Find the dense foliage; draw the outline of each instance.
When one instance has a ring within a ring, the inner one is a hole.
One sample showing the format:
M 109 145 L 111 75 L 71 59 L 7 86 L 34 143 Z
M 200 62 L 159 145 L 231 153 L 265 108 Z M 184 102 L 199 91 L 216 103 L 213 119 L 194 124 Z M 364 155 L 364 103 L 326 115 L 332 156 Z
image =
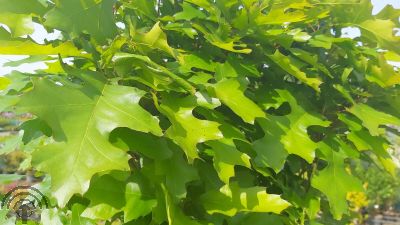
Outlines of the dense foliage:
M 396 126 L 400 126 L 400 73 L 387 61 L 400 61 L 400 38 L 394 34 L 399 27 L 400 11 L 388 6 L 374 16 L 370 0 L 88 0 L 0 0 L 0 22 L 7 26 L 0 29 L 0 54 L 29 55 L 26 59 L 7 64 L 11 66 L 32 62 L 46 62 L 48 68 L 32 74 L 14 72 L 0 79 L 0 110 L 33 114 L 32 119 L 20 124 L 20 134 L 11 140 L 27 155 L 22 168 L 37 170 L 36 175 L 45 177 L 37 186 L 51 198 L 51 204 L 59 208 L 42 214 L 42 224 L 94 224 L 104 220 L 109 224 L 229 225 L 288 224 L 347 224 L 351 219 L 346 195 L 363 191 L 363 182 L 351 168 L 359 163 L 380 168 L 381 173 L 396 174 L 396 165 L 389 151 L 390 145 L 386 137 L 387 131 L 397 135 Z M 50 33 L 54 29 L 62 31 L 62 38 L 37 44 L 31 37 L 34 23 L 42 24 Z M 361 35 L 353 39 L 343 37 L 341 32 L 346 26 L 361 30 Z

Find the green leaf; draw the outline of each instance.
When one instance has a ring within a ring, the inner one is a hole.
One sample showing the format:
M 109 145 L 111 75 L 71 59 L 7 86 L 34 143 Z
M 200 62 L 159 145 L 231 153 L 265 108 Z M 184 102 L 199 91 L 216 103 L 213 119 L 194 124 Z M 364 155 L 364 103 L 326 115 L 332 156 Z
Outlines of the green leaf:
M 195 8 L 190 4 L 186 2 L 183 2 L 182 7 L 182 11 L 175 14 L 174 17 L 177 20 L 191 20 L 195 18 L 203 19 L 206 17 L 204 13 L 201 11 Z
M 15 105 L 16 105 L 19 100 L 18 96 L 2 95 L 0 95 L 0 112 L 11 110 L 11 107 Z
M 207 57 L 200 55 L 194 54 L 190 54 L 186 55 L 182 54 L 179 57 L 179 61 L 183 68 L 184 67 L 185 69 L 192 70 L 195 68 L 200 69 L 212 72 L 214 72 L 216 66 L 214 62 Z
M 313 55 L 309 52 L 299 49 L 295 48 L 291 48 L 290 51 L 301 60 L 311 65 L 315 68 L 321 71 L 327 75 L 328 77 L 333 78 L 333 77 L 329 71 L 322 63 L 318 63 L 318 57 L 315 55 Z
M 0 77 L 0 90 L 3 90 L 7 88 L 11 82 L 11 80 L 9 78 L 5 77 Z
M 18 105 L 19 109 L 33 113 L 47 123 L 52 128 L 54 137 L 57 142 L 45 146 L 33 154 L 33 163 L 38 169 L 50 174 L 52 178 L 52 186 L 53 194 L 57 198 L 59 205 L 63 206 L 75 192 L 82 194 L 87 191 L 91 177 L 98 172 L 112 170 L 129 170 L 128 162 L 129 157 L 124 152 L 111 145 L 108 141 L 108 134 L 117 127 L 128 127 L 135 130 L 161 135 L 161 130 L 158 125 L 158 120 L 149 113 L 139 106 L 138 102 L 145 93 L 135 88 L 106 85 L 102 74 L 76 71 L 86 80 L 85 85 L 78 89 L 66 86 L 60 86 L 46 79 L 34 80 L 34 89 L 23 96 Z M 57 120 L 62 117 L 62 121 Z
M 237 165 L 243 166 L 249 168 L 251 168 L 250 160 L 249 156 L 237 150 L 233 142 L 234 141 L 224 139 L 217 141 L 212 141 L 206 142 L 212 149 L 214 156 L 214 166 L 220 178 L 224 183 L 229 184 L 229 179 L 235 175 L 234 167 Z
M 320 91 L 319 87 L 322 83 L 322 81 L 318 78 L 311 78 L 307 77 L 306 73 L 302 72 L 296 65 L 296 64 L 292 58 L 284 55 L 278 50 L 276 51 L 275 51 L 274 55 L 268 55 L 268 57 L 272 60 L 278 65 L 285 71 L 294 76 L 298 79 L 303 82 L 317 91 Z
M 311 37 L 308 33 L 300 31 L 302 30 L 300 29 L 293 29 L 295 30 L 291 30 L 288 34 L 292 36 L 293 36 L 293 40 L 299 42 L 307 42 Z
M 190 182 L 198 179 L 198 173 L 194 166 L 190 164 L 185 160 L 182 152 L 175 146 L 170 146 L 174 153 L 172 157 L 168 159 L 156 162 L 155 167 L 156 175 L 160 175 L 165 177 L 165 184 L 173 198 L 182 198 L 186 197 L 187 192 L 186 188 L 186 184 Z
M 347 192 L 355 191 L 359 192 L 363 191 L 362 182 L 355 177 L 351 175 L 345 170 L 345 166 L 344 162 L 345 156 L 342 151 L 336 152 L 334 148 L 335 148 L 335 144 L 332 142 L 320 142 L 319 148 L 322 152 L 328 164 L 325 168 L 312 177 L 311 183 L 313 187 L 319 190 L 324 193 L 327 197 L 329 201 L 331 212 L 335 219 L 341 219 L 343 214 L 348 212 L 348 207 L 346 199 Z
M 30 56 L 26 58 L 20 60 L 12 61 L 7 62 L 2 65 L 10 67 L 16 67 L 25 64 L 29 63 L 33 63 L 41 61 L 53 60 L 55 58 L 51 57 L 42 55 L 33 55 L 35 56 Z
M 331 123 L 322 119 L 314 114 L 311 114 L 299 103 L 307 101 L 305 99 L 297 100 L 289 91 L 283 90 L 277 90 L 280 97 L 289 103 L 291 109 L 291 113 L 285 116 L 268 116 L 267 119 L 260 119 L 260 124 L 264 131 L 265 135 L 263 138 L 254 142 L 254 148 L 257 153 L 256 161 L 258 165 L 271 167 L 277 172 L 281 170 L 287 154 L 295 154 L 301 157 L 310 163 L 314 160 L 315 154 L 318 144 L 311 140 L 308 134 L 307 128 L 311 126 L 318 126 L 327 127 Z
M 26 87 L 31 83 L 30 77 L 26 74 L 21 73 L 16 71 L 14 71 L 7 75 L 5 75 L 6 80 L 11 81 L 7 86 L 4 91 L 6 93 L 12 92 L 15 91 L 20 91 Z M 6 96 L 3 97 L 14 97 L 16 96 L 8 95 Z
M 371 66 L 371 69 L 369 73 L 366 77 L 370 82 L 374 82 L 384 88 L 390 87 L 400 83 L 400 73 L 396 72 L 392 66 L 388 64 L 382 53 L 379 57 L 379 66 L 375 65 Z
M 386 139 L 380 136 L 372 136 L 368 130 L 362 127 L 361 122 L 357 121 L 356 119 L 345 114 L 340 114 L 338 117 L 340 120 L 347 124 L 350 130 L 347 135 L 347 137 L 355 146 L 357 150 L 362 151 L 370 150 L 374 152 L 378 159 L 386 170 L 394 176 L 395 176 L 397 167 L 394 162 L 394 161 L 388 151 L 390 147 Z
M 214 86 L 215 93 L 218 98 L 226 105 L 230 108 L 246 122 L 249 123 L 254 124 L 255 118 L 260 117 L 265 117 L 265 114 L 254 102 L 244 95 L 244 88 L 242 88 L 239 82 L 235 79 L 227 79 L 219 82 Z
M 287 128 L 288 124 L 284 124 L 289 122 L 284 118 L 274 117 L 271 118 L 270 116 L 266 119 L 261 119 L 257 121 L 262 128 L 265 134 L 263 138 L 256 140 L 253 144 L 253 148 L 257 154 L 255 161 L 258 166 L 263 167 L 269 167 L 274 169 L 274 171 L 278 172 L 283 169 L 284 164 L 289 153 L 285 149 L 285 147 L 281 141 L 282 138 L 285 134 L 285 130 L 281 128 L 286 126 Z
M 361 120 L 364 127 L 366 127 L 373 136 L 377 136 L 385 133 L 385 128 L 379 127 L 382 125 L 393 125 L 400 126 L 400 119 L 391 115 L 377 110 L 365 104 L 359 103 L 348 109 L 348 111 L 356 116 Z M 370 119 L 373 118 L 375 119 Z
M 35 176 L 46 176 L 38 185 L 57 209 L 41 217 L 46 224 L 93 225 L 99 223 L 110 225 L 175 225 L 348 224 L 356 218 L 359 208 L 352 195 L 346 199 L 346 193 L 362 191 L 359 184 L 365 183 L 369 204 L 387 204 L 381 200 L 395 197 L 397 163 L 394 155 L 400 128 L 400 77 L 396 63 L 400 62 L 399 11 L 389 5 L 376 15 L 370 0 L 59 0 L 0 0 L 0 55 L 25 55 L 24 59 L 3 64 L 13 67 L 35 62 L 46 64 L 48 68 L 28 73 L 12 72 L 0 78 L 0 122 L 4 136 L 0 140 L 4 152 L 11 152 L 0 163 L 0 169 L 11 172 L 17 167 L 20 174 L 36 171 Z M 51 35 L 41 44 L 37 43 L 32 27 L 45 30 Z M 0 210 L 0 223 L 15 224 L 15 217 Z M 360 36 L 353 38 L 345 37 L 348 28 L 360 29 Z M 369 173 L 371 168 L 384 179 L 373 180 Z M 13 180 L 5 176 L 4 183 Z
M 157 203 L 156 199 L 149 198 L 148 196 L 143 196 L 143 192 L 142 187 L 140 187 L 138 183 L 131 182 L 126 185 L 125 199 L 126 197 L 126 205 L 124 209 L 125 216 L 124 217 L 124 221 L 127 222 L 140 217 L 140 216 L 144 216 L 151 212 L 154 207 L 155 207 Z
M 242 217 L 239 222 L 238 225 L 248 225 L 246 224 L 259 225 L 271 224 L 278 225 L 284 225 L 284 219 L 280 216 L 274 214 L 260 213 L 250 213 Z
M 309 41 L 310 46 L 315 47 L 317 47 L 327 49 L 331 49 L 333 44 L 338 43 L 349 42 L 349 39 L 347 38 L 338 38 L 331 36 L 331 34 L 327 35 L 316 35 L 311 39 Z
M 17 134 L 10 136 L 4 140 L 2 140 L 2 144 L 0 146 L 0 155 L 8 154 L 9 153 L 13 151 L 17 150 L 18 146 L 19 148 L 22 142 L 22 133 L 17 133 Z
M 34 30 L 33 29 L 34 26 L 32 21 L 32 17 L 29 15 L 20 14 L 6 13 L 0 13 L 0 23 L 7 25 L 11 31 L 12 35 L 15 37 L 24 36 L 22 35 L 32 34 Z
M 219 48 L 232 52 L 239 53 L 248 54 L 252 52 L 252 49 L 249 48 L 245 48 L 248 46 L 246 44 L 238 43 L 239 40 L 235 39 L 226 39 L 222 38 L 216 34 L 213 30 L 208 29 L 199 24 L 193 24 L 193 27 L 202 33 L 203 33 L 205 38 L 213 45 Z
M 125 179 L 117 178 L 111 175 L 103 175 L 92 180 L 89 190 L 84 196 L 90 200 L 90 205 L 83 212 L 81 216 L 95 220 L 97 219 L 108 220 L 117 213 L 123 211 L 124 213 L 124 221 L 127 222 L 148 214 L 156 204 L 156 200 L 149 195 L 146 195 L 150 189 L 146 184 L 145 180 L 137 173 L 127 184 Z M 123 175 L 122 178 L 126 178 Z
M 227 59 L 224 63 L 220 63 L 216 64 L 215 73 L 215 78 L 218 82 L 226 78 L 238 77 L 243 78 L 247 76 L 258 77 L 262 76 L 261 75 L 260 73 L 257 69 L 253 62 L 249 61 L 238 60 L 231 55 Z
M 228 186 L 228 185 L 223 186 L 220 190 L 216 190 L 205 193 L 201 198 L 203 204 L 208 214 L 220 213 L 229 216 L 235 215 L 239 212 L 271 212 L 279 214 L 285 209 L 290 206 L 290 203 L 282 199 L 279 195 L 271 194 L 266 193 L 265 188 L 256 186 L 247 188 L 240 188 L 235 182 Z
M 79 0 L 59 0 L 54 8 L 47 13 L 45 17 L 47 19 L 43 25 L 56 29 L 71 33 L 77 36 L 83 33 L 89 34 L 97 41 L 102 44 L 106 43 L 106 40 L 113 38 L 117 31 L 113 14 L 113 7 L 115 3 L 115 0 L 103 0 L 105 1 L 87 0 L 83 1 Z
M 92 225 L 95 223 L 90 221 L 92 220 L 85 218 L 81 217 L 82 212 L 83 212 L 86 207 L 83 205 L 77 203 L 73 205 L 71 211 L 72 211 L 71 216 L 71 218 L 68 224 L 69 225 Z
M 154 159 L 162 160 L 170 158 L 172 156 L 172 152 L 169 148 L 167 139 L 165 138 L 145 133 L 127 129 L 117 129 L 112 132 L 110 136 L 110 141 L 118 147 L 127 151 L 131 151 L 140 153 L 149 158 Z
M 46 45 L 37 44 L 32 41 L 28 40 L 0 40 L 0 54 L 15 55 L 51 55 L 72 56 L 76 56 L 89 57 L 91 56 L 78 49 L 70 42 L 65 42 L 57 46 L 54 46 L 50 44 Z
M 390 20 L 386 20 L 377 19 L 373 20 L 367 20 L 359 24 L 355 24 L 358 26 L 362 29 L 363 32 L 365 32 L 364 36 L 369 39 L 376 42 L 380 45 L 380 47 L 387 49 L 392 50 L 400 54 L 400 37 L 394 35 L 393 32 L 394 27 L 395 29 L 395 24 Z
M 162 188 L 164 193 L 165 199 L 166 211 L 168 222 L 169 225 L 200 225 L 200 223 L 195 220 L 191 219 L 183 213 L 179 207 L 174 203 L 173 199 L 168 192 L 167 188 L 162 184 Z
M 143 45 L 148 48 L 155 49 L 159 49 L 166 52 L 167 53 L 173 57 L 175 57 L 176 53 L 175 54 L 174 49 L 169 46 L 167 41 L 167 37 L 165 33 L 162 30 L 159 25 L 158 21 L 152 28 L 150 31 L 142 35 L 137 35 L 136 39 L 138 40 L 138 44 Z
M 128 7 L 129 8 L 136 10 L 142 14 L 146 16 L 151 19 L 156 19 L 157 15 L 156 9 L 155 8 L 156 4 L 156 0 L 133 0 L 131 1 L 123 1 L 124 5 Z
M 209 36 L 210 42 L 214 45 L 222 49 L 233 52 L 238 53 L 248 54 L 252 52 L 252 49 L 249 48 L 248 49 L 246 44 L 239 44 L 233 40 L 229 41 L 225 41 L 219 40 L 216 38 L 212 36 Z
M 164 74 L 171 78 L 184 88 L 186 90 L 194 94 L 196 92 L 194 87 L 184 79 L 181 77 L 173 73 L 168 69 L 152 61 L 149 57 L 141 55 L 123 53 L 119 53 L 114 56 L 113 60 L 114 60 L 116 64 L 125 62 L 125 60 L 138 60 L 146 64 L 147 69 L 163 73 Z
M 34 25 L 32 21 L 32 16 L 35 15 L 39 16 L 43 15 L 46 9 L 39 1 L 35 0 L 16 0 L 11 2 L 6 0 L 1 0 L 0 5 L 2 6 L 0 10 L 0 23 L 7 25 L 11 32 L 13 37 L 17 37 L 25 35 L 32 34 L 33 32 Z
M 50 127 L 43 121 L 37 118 L 34 119 L 30 120 L 29 120 L 20 125 L 20 129 L 24 131 L 22 139 L 24 143 L 28 143 L 32 140 L 37 138 L 43 135 L 50 136 L 52 135 L 52 131 Z
M 305 12 L 307 8 L 314 6 L 306 1 L 295 1 L 294 3 L 290 2 L 283 4 L 275 3 L 271 8 L 266 15 L 262 14 L 256 19 L 257 25 L 282 25 L 286 23 L 290 23 L 299 22 L 307 19 L 307 16 Z M 292 11 L 286 10 L 288 9 L 295 9 Z
M 46 225 L 63 225 L 63 224 L 59 215 L 59 211 L 58 211 L 55 209 L 44 209 L 41 213 L 41 224 Z
M 107 204 L 97 204 L 99 205 L 91 206 L 90 206 L 83 211 L 81 215 L 82 217 L 94 220 L 99 219 L 103 220 L 107 220 L 120 211 L 114 208 Z
M 398 167 L 394 162 L 393 157 L 389 153 L 390 146 L 384 138 L 376 136 L 371 136 L 369 132 L 365 130 L 358 131 L 352 130 L 347 136 L 348 139 L 353 142 L 357 149 L 360 151 L 370 150 L 374 152 L 382 165 L 386 170 L 394 176 L 396 176 L 396 170 Z
M 191 161 L 198 157 L 198 151 L 196 145 L 209 140 L 215 140 L 223 137 L 221 131 L 217 128 L 221 125 L 215 121 L 201 120 L 195 117 L 192 113 L 197 104 L 198 99 L 194 97 L 190 96 L 183 98 L 177 98 L 177 96 L 171 95 L 165 95 L 160 106 L 161 111 L 168 117 L 172 124 L 167 130 L 166 133 L 167 137 L 171 139 L 183 149 L 187 157 Z
M 102 204 L 107 205 L 115 210 L 122 209 L 125 205 L 125 180 L 119 179 L 111 174 L 104 174 L 106 175 L 98 176 L 94 177 L 91 181 L 90 186 L 88 190 L 83 196 L 91 201 L 89 207 L 93 207 L 97 205 L 101 205 Z M 106 220 L 115 214 L 112 214 L 104 217 Z M 97 217 L 92 217 L 95 219 Z M 98 208 L 101 209 L 101 207 Z M 91 218 L 91 217 L 85 216 Z
M 38 15 L 43 15 L 46 11 L 46 7 L 39 1 L 41 0 L 17 0 L 10 2 L 12 1 L 4 0 L 0 0 L 0 5 L 2 6 L 0 10 L 0 13 L 4 13 L 6 12 L 18 14 L 30 14 L 32 13 Z

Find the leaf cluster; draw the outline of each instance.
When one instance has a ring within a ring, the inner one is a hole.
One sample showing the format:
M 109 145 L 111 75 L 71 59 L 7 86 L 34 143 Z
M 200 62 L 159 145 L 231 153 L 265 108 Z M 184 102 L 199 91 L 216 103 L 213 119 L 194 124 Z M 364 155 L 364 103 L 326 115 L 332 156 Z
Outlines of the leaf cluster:
M 28 156 L 24 166 L 46 174 L 41 186 L 59 209 L 47 211 L 41 216 L 43 224 L 95 224 L 101 221 L 111 224 L 191 225 L 210 224 L 223 225 L 260 224 L 345 224 L 351 220 L 346 196 L 350 192 L 363 192 L 363 181 L 351 171 L 353 163 L 362 162 L 379 168 L 385 173 L 396 174 L 397 165 L 389 151 L 388 131 L 398 136 L 395 127 L 400 125 L 400 73 L 389 61 L 400 62 L 400 37 L 394 34 L 399 27 L 400 11 L 389 6 L 373 16 L 370 0 L 84 0 L 0 0 L 0 22 L 9 28 L 0 27 L 0 54 L 29 55 L 26 59 L 10 63 L 10 67 L 32 62 L 45 62 L 48 67 L 33 74 L 14 72 L 0 79 L 0 110 L 34 114 L 34 119 L 24 122 L 20 127 L 20 146 Z M 49 31 L 60 30 L 63 37 L 37 44 L 31 37 L 33 24 L 39 24 Z M 353 39 L 343 37 L 341 30 L 348 27 L 359 29 L 362 35 Z

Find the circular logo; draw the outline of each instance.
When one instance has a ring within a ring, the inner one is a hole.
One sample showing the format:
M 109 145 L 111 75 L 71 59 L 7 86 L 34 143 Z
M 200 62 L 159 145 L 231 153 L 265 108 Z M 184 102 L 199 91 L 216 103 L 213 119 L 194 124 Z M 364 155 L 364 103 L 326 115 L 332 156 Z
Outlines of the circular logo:
M 27 224 L 27 221 L 32 220 L 36 220 L 40 219 L 40 213 L 42 209 L 48 209 L 48 201 L 46 197 L 37 189 L 33 187 L 27 186 L 19 186 L 14 188 L 6 194 L 2 200 L 1 204 L 1 208 L 10 210 L 10 214 L 15 215 L 19 221 L 21 219 L 23 224 Z

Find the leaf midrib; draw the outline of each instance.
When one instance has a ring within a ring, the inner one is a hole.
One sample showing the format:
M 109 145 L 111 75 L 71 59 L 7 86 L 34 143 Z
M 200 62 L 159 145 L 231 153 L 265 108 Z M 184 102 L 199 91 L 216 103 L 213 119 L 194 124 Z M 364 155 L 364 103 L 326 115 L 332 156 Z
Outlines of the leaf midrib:
M 78 150 L 75 154 L 74 160 L 74 164 L 72 167 L 72 172 L 74 175 L 75 178 L 75 170 L 77 165 L 78 159 L 81 153 L 83 144 L 86 137 L 89 129 L 89 125 L 93 118 L 94 114 L 96 110 L 95 110 L 100 100 L 100 99 L 104 92 L 106 85 L 103 85 L 103 87 L 99 96 L 96 101 L 93 105 L 92 111 L 89 117 L 84 134 L 80 142 L 80 145 Z M 81 187 L 82 187 L 82 183 L 76 178 Z

